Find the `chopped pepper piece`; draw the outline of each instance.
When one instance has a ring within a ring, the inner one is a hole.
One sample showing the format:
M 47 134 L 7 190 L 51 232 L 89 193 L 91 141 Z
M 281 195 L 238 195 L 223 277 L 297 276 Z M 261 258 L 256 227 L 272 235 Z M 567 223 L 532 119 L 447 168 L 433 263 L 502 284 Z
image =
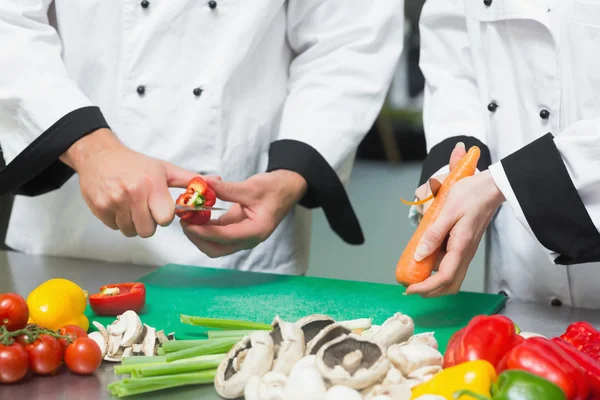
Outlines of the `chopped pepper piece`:
M 560 338 L 570 343 L 578 349 L 582 350 L 584 346 L 591 344 L 600 343 L 600 331 L 596 330 L 590 323 L 582 321 L 576 322 L 568 326 L 564 334 L 561 335 Z
M 101 287 L 100 292 L 89 297 L 91 309 L 98 315 L 105 316 L 118 316 L 129 310 L 139 312 L 145 304 L 146 298 L 146 289 L 143 283 L 134 282 L 132 283 L 109 284 Z
M 489 396 L 492 383 L 496 380 L 496 373 L 493 366 L 487 361 L 481 359 L 476 361 L 469 361 L 443 370 L 437 374 L 431 379 L 413 388 L 411 399 L 415 399 L 420 396 L 429 394 L 442 396 L 448 400 L 465 400 L 470 397 L 466 395 L 454 398 L 454 393 L 460 390 L 468 390 L 476 394 Z
M 554 338 L 551 340 L 555 343 L 576 362 L 586 373 L 592 394 L 600 399 L 600 362 L 595 359 L 588 354 L 581 351 L 571 344 L 560 338 Z
M 444 358 L 444 368 L 450 367 L 468 361 L 481 360 L 485 360 L 489 362 L 496 368 L 508 352 L 523 339 L 517 334 L 515 325 L 508 317 L 497 315 L 489 316 L 485 315 L 481 315 L 473 318 L 466 327 L 460 330 L 453 335 L 449 341 Z
M 30 316 L 30 322 L 44 328 L 55 331 L 66 325 L 74 325 L 78 326 L 87 332 L 89 325 L 89 321 L 84 314 L 87 304 L 87 294 L 76 284 L 68 280 L 60 278 L 56 278 L 44 282 L 30 293 L 27 300 Z
M 566 400 L 566 396 L 562 389 L 553 383 L 541 377 L 526 371 L 515 370 L 506 371 L 499 375 L 498 381 L 492 384 L 491 391 L 491 397 L 480 395 L 467 390 L 462 390 L 455 393 L 456 399 L 461 396 L 465 396 L 480 400 Z
M 206 182 L 202 177 L 196 176 L 189 181 L 187 190 L 176 199 L 176 204 L 194 207 L 201 206 L 212 207 L 216 202 L 216 195 L 214 191 Z M 176 210 L 176 215 L 181 219 L 191 224 L 198 225 L 206 224 L 211 218 L 211 211 L 196 211 Z
M 506 370 L 525 370 L 548 380 L 559 386 L 564 392 L 568 400 L 586 400 L 589 393 L 589 386 L 583 369 L 566 353 L 555 343 L 550 340 L 539 337 L 533 337 L 525 340 L 510 351 L 506 361 Z

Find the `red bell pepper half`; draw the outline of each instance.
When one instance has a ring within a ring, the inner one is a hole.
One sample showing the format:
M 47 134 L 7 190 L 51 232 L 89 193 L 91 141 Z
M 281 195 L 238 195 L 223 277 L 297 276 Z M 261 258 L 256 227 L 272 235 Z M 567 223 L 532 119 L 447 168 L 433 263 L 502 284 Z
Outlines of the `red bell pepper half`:
M 550 339 L 555 343 L 576 362 L 586 373 L 592 394 L 595 398 L 600 398 L 600 362 L 584 352 L 579 350 L 571 344 L 560 338 Z
M 196 206 L 201 206 L 212 207 L 216 202 L 216 195 L 214 191 L 201 176 L 196 176 L 189 181 L 187 190 L 177 198 L 176 203 L 177 205 Z M 198 225 L 206 224 L 211 218 L 211 211 L 194 211 L 176 210 L 176 215 L 183 220 L 191 224 Z
M 585 346 L 591 344 L 600 343 L 600 331 L 596 330 L 590 323 L 581 321 L 582 322 L 576 322 L 568 326 L 564 334 L 560 336 L 560 338 L 570 343 L 578 349 L 581 350 Z
M 122 314 L 126 311 L 131 310 L 137 313 L 142 309 L 146 301 L 146 289 L 143 283 L 135 282 L 131 283 L 110 284 L 101 287 L 99 293 L 90 295 L 89 300 L 91 309 L 98 315 L 103 316 L 117 316 Z
M 512 349 L 508 355 L 506 362 L 506 370 L 524 370 L 539 376 L 548 380 L 559 386 L 565 393 L 568 400 L 587 400 L 589 393 L 589 384 L 584 370 L 557 344 L 550 340 L 539 337 L 533 337 L 523 341 L 523 342 Z
M 448 343 L 444 358 L 444 368 L 448 368 L 465 362 L 479 360 L 485 360 L 491 363 L 494 367 L 498 366 L 505 356 L 522 338 L 516 332 L 515 324 L 508 317 L 497 315 L 490 316 L 482 315 L 473 318 L 466 327 L 456 332 L 451 338 Z

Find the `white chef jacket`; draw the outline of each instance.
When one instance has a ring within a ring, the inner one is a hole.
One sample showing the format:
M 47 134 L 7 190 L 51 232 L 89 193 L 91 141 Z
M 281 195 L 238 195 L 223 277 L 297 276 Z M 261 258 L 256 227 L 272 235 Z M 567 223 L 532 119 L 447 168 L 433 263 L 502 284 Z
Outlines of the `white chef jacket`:
M 494 180 L 506 198 L 492 222 L 488 235 L 486 289 L 492 292 L 505 292 L 508 296 L 522 300 L 600 309 L 600 233 L 600 95 L 600 0 L 428 0 L 423 8 L 420 24 L 421 46 L 421 67 L 426 79 L 424 111 L 424 125 L 429 155 L 426 161 L 421 182 L 447 167 L 450 152 L 457 141 L 483 147 L 479 170 L 489 167 Z
M 81 196 L 77 177 L 56 159 L 69 145 L 89 131 L 107 124 L 127 147 L 202 174 L 220 174 L 225 181 L 241 181 L 266 170 L 275 155 L 280 168 L 289 158 L 298 170 L 307 170 L 315 164 L 325 176 L 329 167 L 338 180 L 347 181 L 356 147 L 372 125 L 383 102 L 403 46 L 403 0 L 353 1 L 317 0 L 219 0 L 215 1 L 193 0 L 1 0 L 0 5 L 0 142 L 8 165 L 0 176 L 0 186 L 13 187 L 21 194 L 15 200 L 6 241 L 9 246 L 22 252 L 157 265 L 171 262 L 195 265 L 284 273 L 303 273 L 307 269 L 310 227 L 310 207 L 320 206 L 318 197 L 290 213 L 269 239 L 252 250 L 219 259 L 209 259 L 188 241 L 177 221 L 147 239 L 127 237 L 104 226 L 90 211 Z M 350 209 L 331 217 L 332 226 L 353 217 Z M 275 142 L 289 154 L 271 154 Z M 320 184 L 320 197 L 336 183 Z M 66 182 L 51 183 L 62 176 Z M 318 180 L 319 170 L 310 176 Z M 173 189 L 174 198 L 182 191 Z

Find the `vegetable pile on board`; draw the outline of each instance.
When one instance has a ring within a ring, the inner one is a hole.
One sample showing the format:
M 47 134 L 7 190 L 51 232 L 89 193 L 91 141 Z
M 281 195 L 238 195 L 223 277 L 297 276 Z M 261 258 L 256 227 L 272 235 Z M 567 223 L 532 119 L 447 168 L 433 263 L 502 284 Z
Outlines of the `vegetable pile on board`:
M 14 293 L 8 293 L 0 294 L 0 383 L 6 384 L 21 381 L 30 372 L 37 375 L 50 375 L 56 372 L 64 362 L 69 370 L 74 373 L 84 375 L 90 374 L 97 370 L 103 360 L 100 349 L 96 343 L 88 337 L 84 329 L 76 325 L 59 326 L 58 322 L 84 323 L 79 313 L 79 306 L 76 299 L 71 298 L 73 304 L 76 308 L 74 313 L 67 309 L 61 311 L 54 308 L 52 302 L 48 299 L 47 304 L 51 305 L 48 311 L 33 308 L 42 304 L 47 286 L 35 290 L 29 298 L 30 307 L 24 298 Z M 36 321 L 41 321 L 52 327 L 59 327 L 55 330 L 29 323 L 32 314 Z M 50 287 L 60 285 L 73 288 L 64 282 L 50 282 Z M 77 296 L 77 291 L 72 291 L 68 294 Z M 68 319 L 68 313 L 72 319 Z

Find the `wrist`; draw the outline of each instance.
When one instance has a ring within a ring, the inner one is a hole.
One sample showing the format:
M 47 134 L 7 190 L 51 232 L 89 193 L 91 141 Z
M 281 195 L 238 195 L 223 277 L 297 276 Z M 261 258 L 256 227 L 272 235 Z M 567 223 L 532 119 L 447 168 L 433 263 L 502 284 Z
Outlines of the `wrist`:
M 112 148 L 123 146 L 110 129 L 101 128 L 83 137 L 73 144 L 59 159 L 77 172 L 83 162 L 89 161 L 91 156 Z
M 497 209 L 500 205 L 507 200 L 504 195 L 495 182 L 492 175 L 489 170 L 487 170 L 481 173 L 484 176 L 486 184 L 488 196 L 490 201 Z
M 296 200 L 296 202 L 300 201 L 304 196 L 308 188 L 308 184 L 303 176 L 296 172 L 288 170 L 276 170 L 269 173 L 273 176 L 279 181 L 283 183 Z

